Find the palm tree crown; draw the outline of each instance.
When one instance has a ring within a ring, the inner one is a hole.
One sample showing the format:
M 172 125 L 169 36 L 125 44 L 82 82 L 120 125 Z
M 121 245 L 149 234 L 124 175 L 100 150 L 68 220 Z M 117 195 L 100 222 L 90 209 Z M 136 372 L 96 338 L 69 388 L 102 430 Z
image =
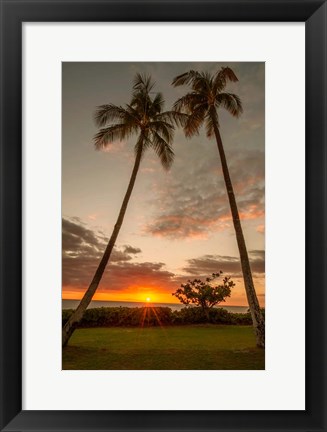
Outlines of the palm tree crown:
M 185 135 L 189 137 L 197 135 L 202 124 L 205 123 L 207 136 L 210 138 L 214 135 L 214 119 L 219 128 L 219 122 L 217 109 L 221 107 L 225 108 L 229 113 L 235 117 L 239 117 L 243 110 L 240 98 L 236 94 L 224 92 L 224 90 L 228 81 L 235 82 L 238 80 L 234 72 L 228 67 L 222 67 L 216 74 L 212 75 L 207 72 L 199 72 L 192 70 L 176 77 L 173 81 L 173 86 L 189 85 L 193 90 L 176 101 L 173 108 L 180 111 L 184 110 L 189 116 L 185 124 L 184 129 Z
M 97 124 L 101 128 L 94 138 L 95 147 L 99 150 L 105 148 L 116 140 L 123 140 L 127 139 L 132 135 L 137 134 L 138 136 L 135 146 L 136 155 L 140 152 L 143 156 L 145 150 L 152 148 L 157 154 L 164 168 L 169 170 L 174 158 L 174 153 L 171 145 L 173 140 L 174 132 L 174 127 L 173 123 L 182 124 L 186 117 L 179 113 L 171 111 L 162 112 L 164 104 L 162 93 L 156 93 L 152 99 L 150 95 L 154 85 L 149 76 L 137 74 L 134 81 L 133 92 L 131 102 L 123 107 L 110 104 L 99 106 L 95 114 L 95 120 Z M 103 127 L 110 122 L 109 126 Z

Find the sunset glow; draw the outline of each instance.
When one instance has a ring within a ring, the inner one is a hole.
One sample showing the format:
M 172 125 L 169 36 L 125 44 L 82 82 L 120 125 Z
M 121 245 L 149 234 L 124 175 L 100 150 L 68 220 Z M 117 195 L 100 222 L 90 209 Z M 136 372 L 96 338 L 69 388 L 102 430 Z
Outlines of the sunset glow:
M 162 169 L 157 154 L 151 150 L 144 155 L 122 225 L 109 261 L 93 300 L 149 304 L 149 308 L 161 303 L 180 303 L 172 294 L 189 279 L 203 279 L 220 270 L 235 282 L 231 297 L 222 305 L 247 306 L 237 243 L 218 152 L 214 139 L 207 138 L 205 129 L 191 139 L 186 139 L 181 128 L 176 128 L 172 147 L 175 155 L 174 162 L 169 172 Z M 133 168 L 135 136 L 113 142 L 105 151 L 95 151 L 92 139 L 97 130 L 93 117 L 96 107 L 102 104 L 112 103 L 120 106 L 129 103 L 132 83 L 136 70 L 151 74 L 156 84 L 154 91 L 162 92 L 167 110 L 171 109 L 180 91 L 171 86 L 172 78 L 188 70 L 197 69 L 197 63 L 92 63 L 64 62 L 62 72 L 63 99 L 62 174 L 62 300 L 80 300 L 88 288 L 113 230 Z M 264 63 L 231 63 L 227 65 L 232 67 L 240 81 L 228 83 L 228 91 L 238 94 L 243 102 L 244 112 L 238 120 L 219 108 L 221 131 L 247 247 L 256 291 L 260 305 L 265 306 L 265 157 L 264 150 L 265 138 Z M 212 74 L 225 63 L 207 63 L 202 65 Z

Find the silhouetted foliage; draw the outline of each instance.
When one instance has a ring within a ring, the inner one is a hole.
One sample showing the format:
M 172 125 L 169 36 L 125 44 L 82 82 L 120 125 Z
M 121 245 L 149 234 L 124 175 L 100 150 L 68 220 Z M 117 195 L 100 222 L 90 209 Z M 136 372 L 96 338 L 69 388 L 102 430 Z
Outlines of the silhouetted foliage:
M 173 319 L 172 317 L 173 313 L 171 309 L 167 307 L 145 307 L 137 308 L 119 307 L 107 308 L 101 307 L 103 308 L 87 309 L 80 323 L 79 327 L 114 327 L 118 326 L 127 327 L 168 325 L 172 323 Z M 63 326 L 73 312 L 72 310 L 63 310 L 63 314 L 62 316 Z
M 144 307 L 138 308 L 119 307 L 105 308 L 87 309 L 78 327 L 88 328 L 93 327 L 145 327 L 160 326 L 206 324 L 208 319 L 202 308 L 187 306 L 180 310 L 173 311 L 168 307 Z M 251 325 L 252 322 L 250 313 L 231 313 L 220 307 L 209 309 L 209 319 L 211 324 L 240 325 Z M 73 310 L 62 310 L 62 324 L 64 325 L 72 314 Z M 262 312 L 264 316 L 264 308 Z
M 210 320 L 210 309 L 220 303 L 225 301 L 225 299 L 231 295 L 231 288 L 235 286 L 234 282 L 228 277 L 224 277 L 221 284 L 213 284 L 212 282 L 220 277 L 223 272 L 221 271 L 217 273 L 213 273 L 211 277 L 207 277 L 205 281 L 201 281 L 200 279 L 188 280 L 186 284 L 181 284 L 181 288 L 177 289 L 172 295 L 179 299 L 181 303 L 187 305 L 194 304 L 197 306 L 201 307 L 208 320 Z

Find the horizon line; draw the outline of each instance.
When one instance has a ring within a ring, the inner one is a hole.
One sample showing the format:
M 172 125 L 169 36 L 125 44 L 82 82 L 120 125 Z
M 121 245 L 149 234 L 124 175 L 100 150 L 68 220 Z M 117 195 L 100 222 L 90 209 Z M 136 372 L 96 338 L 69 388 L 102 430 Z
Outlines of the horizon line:
M 97 302 L 106 302 L 125 303 L 139 303 L 144 304 L 142 303 L 153 304 L 170 304 L 175 305 L 188 306 L 181 303 L 176 303 L 178 302 L 173 303 L 167 302 L 148 302 L 144 301 L 124 300 L 119 301 L 115 300 L 92 300 L 90 301 Z M 247 305 L 224 305 L 220 304 L 216 306 L 235 307 L 250 307 Z M 62 301 L 79 301 L 82 299 L 63 299 L 62 297 Z

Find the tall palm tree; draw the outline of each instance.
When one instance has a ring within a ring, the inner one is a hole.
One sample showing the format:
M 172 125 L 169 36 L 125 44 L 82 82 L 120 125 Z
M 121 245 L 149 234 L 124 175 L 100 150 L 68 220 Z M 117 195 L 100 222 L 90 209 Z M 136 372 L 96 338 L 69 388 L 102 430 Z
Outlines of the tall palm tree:
M 228 81 L 235 82 L 238 80 L 234 72 L 228 67 L 223 67 L 213 75 L 206 72 L 199 72 L 192 70 L 176 77 L 173 81 L 173 86 L 187 85 L 191 88 L 190 92 L 178 99 L 174 105 L 174 109 L 180 112 L 184 112 L 189 115 L 188 119 L 184 125 L 184 132 L 187 138 L 199 133 L 200 127 L 205 123 L 207 138 L 215 136 L 221 161 L 222 169 L 226 187 L 234 225 L 240 257 L 246 293 L 253 323 L 255 329 L 257 346 L 261 347 L 265 347 L 265 327 L 264 318 L 260 308 L 253 282 L 252 274 L 236 201 L 230 176 L 219 128 L 218 108 L 224 108 L 233 116 L 238 118 L 243 111 L 241 100 L 237 95 L 230 93 L 224 91 Z
M 114 246 L 123 221 L 139 168 L 142 157 L 147 149 L 152 148 L 158 156 L 163 167 L 169 170 L 174 158 L 172 144 L 174 132 L 174 122 L 180 125 L 183 123 L 182 119 L 187 117 L 181 114 L 170 111 L 163 112 L 164 101 L 161 93 L 155 93 L 153 97 L 151 96 L 154 85 L 149 76 L 137 74 L 135 78 L 131 102 L 123 107 L 111 104 L 99 106 L 95 114 L 95 120 L 100 129 L 94 138 L 94 143 L 97 150 L 103 149 L 116 140 L 124 140 L 135 134 L 137 135 L 135 147 L 135 161 L 128 187 L 115 225 L 110 239 L 91 282 L 80 303 L 63 328 L 62 333 L 62 346 L 66 345 L 92 299 L 94 294 L 98 287 Z

